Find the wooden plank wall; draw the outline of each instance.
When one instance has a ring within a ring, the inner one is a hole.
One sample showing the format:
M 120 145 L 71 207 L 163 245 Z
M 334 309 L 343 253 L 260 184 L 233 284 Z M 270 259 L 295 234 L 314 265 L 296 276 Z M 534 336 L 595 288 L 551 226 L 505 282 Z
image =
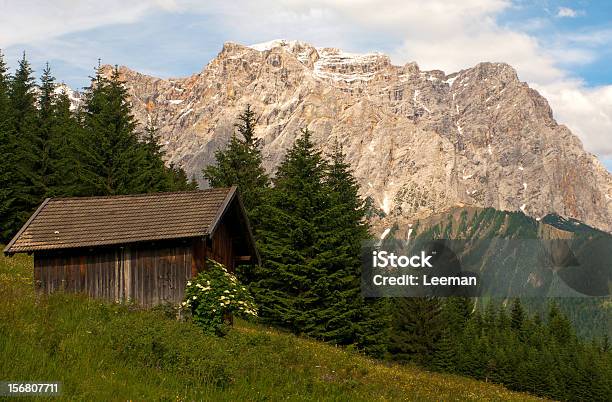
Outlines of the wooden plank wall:
M 190 242 L 185 244 L 153 245 L 146 247 L 127 247 L 111 249 L 99 249 L 63 252 L 54 254 L 43 254 L 35 253 L 34 264 L 35 285 L 40 292 L 49 293 L 59 290 L 70 292 L 82 292 L 92 297 L 115 301 L 132 301 L 148 307 L 163 303 L 178 303 L 182 301 L 187 280 L 191 277 L 192 247 Z
M 210 258 L 226 266 L 230 272 L 234 272 L 234 257 L 232 239 L 231 235 L 232 235 L 231 227 L 225 219 L 220 224 L 214 234 L 212 241 L 212 246 L 209 252 Z

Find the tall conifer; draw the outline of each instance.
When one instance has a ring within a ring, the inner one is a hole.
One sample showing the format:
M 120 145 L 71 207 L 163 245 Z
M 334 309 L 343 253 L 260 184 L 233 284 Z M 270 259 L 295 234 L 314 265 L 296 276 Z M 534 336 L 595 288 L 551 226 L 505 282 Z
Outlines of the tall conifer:
M 7 140 L 6 167 L 9 180 L 5 204 L 7 208 L 4 212 L 2 230 L 6 237 L 13 235 L 25 222 L 38 205 L 42 196 L 40 177 L 35 170 L 39 160 L 39 150 L 36 146 L 37 119 L 38 115 L 35 96 L 36 86 L 30 65 L 24 54 L 15 73 L 9 82 L 9 119 L 10 123 Z
M 309 131 L 304 129 L 302 134 L 287 153 L 284 160 L 279 167 L 274 183 L 275 187 L 270 196 L 270 202 L 265 205 L 264 217 L 258 231 L 262 240 L 259 245 L 264 262 L 256 271 L 252 288 L 259 303 L 262 317 L 272 323 L 284 326 L 298 333 L 310 332 L 317 313 L 317 305 L 327 290 L 315 286 L 325 270 L 320 261 L 316 244 L 320 223 L 329 201 L 325 190 L 322 185 L 326 166 L 320 152 L 316 150 Z
M 9 93 L 10 76 L 2 53 L 0 50 L 0 241 L 6 241 L 8 240 L 15 225 L 12 221 L 14 217 L 11 210 L 14 201 L 13 194 L 13 180 L 15 155 L 14 155 L 16 144 L 15 142 L 12 121 L 12 114 Z
M 99 67 L 96 76 L 86 94 L 86 103 L 83 115 L 84 128 L 86 135 L 87 144 L 80 144 L 83 151 L 83 163 L 81 177 L 84 191 L 91 195 L 107 195 L 137 193 L 147 192 L 151 185 L 147 174 L 145 159 L 146 155 L 138 140 L 135 118 L 131 113 L 126 90 L 120 80 L 118 68 L 114 69 L 109 78 L 103 76 Z
M 261 152 L 259 139 L 255 138 L 255 114 L 248 104 L 244 111 L 239 115 L 236 127 L 238 133 L 234 133 L 226 147 L 215 152 L 216 164 L 203 168 L 203 174 L 211 187 L 221 187 L 238 186 L 243 202 L 256 232 L 258 227 L 257 210 L 265 201 L 265 194 L 269 186 L 270 181 L 262 165 L 263 160 Z

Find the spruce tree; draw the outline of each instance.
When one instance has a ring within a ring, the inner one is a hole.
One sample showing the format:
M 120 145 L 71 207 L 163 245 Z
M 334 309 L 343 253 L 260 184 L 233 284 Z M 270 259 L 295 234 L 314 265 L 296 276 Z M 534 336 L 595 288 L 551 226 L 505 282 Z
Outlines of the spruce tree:
M 4 59 L 2 52 L 0 52 L 0 160 L 0 241 L 5 242 L 9 239 L 15 226 L 12 221 L 14 218 L 12 208 L 14 200 L 13 195 L 13 187 L 15 156 L 15 150 L 16 144 L 13 131 L 11 106 L 9 96 L 9 89 L 10 77 Z
M 523 327 L 525 319 L 525 313 L 519 298 L 515 298 L 513 303 L 511 311 L 511 315 L 510 320 L 511 324 L 511 328 L 519 332 Z
M 255 138 L 255 129 L 256 119 L 253 111 L 248 104 L 244 111 L 239 115 L 236 127 L 238 133 L 234 133 L 226 147 L 215 152 L 216 164 L 203 168 L 203 176 L 208 180 L 210 187 L 227 187 L 236 185 L 239 190 L 244 204 L 256 233 L 258 225 L 258 214 L 257 209 L 265 202 L 265 195 L 270 183 L 269 178 L 262 165 L 262 156 L 260 146 L 260 140 Z
M 279 167 L 270 196 L 269 202 L 263 205 L 264 218 L 258 230 L 261 241 L 257 244 L 264 260 L 263 266 L 256 269 L 251 287 L 260 306 L 261 317 L 271 323 L 283 326 L 297 333 L 313 332 L 312 324 L 316 321 L 317 309 L 321 299 L 327 297 L 328 290 L 316 287 L 326 268 L 322 265 L 316 242 L 319 237 L 319 226 L 324 212 L 328 207 L 329 198 L 322 184 L 326 167 L 320 152 L 316 150 L 309 131 L 304 129 L 302 134 L 287 153 L 284 160 Z
M 81 151 L 88 142 L 83 138 L 84 132 L 77 118 L 71 110 L 71 102 L 66 92 L 62 91 L 56 95 L 53 107 L 53 122 L 50 135 L 50 159 L 51 173 L 47 183 L 47 196 L 54 197 L 67 196 L 90 195 L 82 190 L 81 175 Z
M 56 115 L 55 111 L 56 103 L 56 96 L 55 91 L 56 87 L 55 78 L 53 77 L 48 62 L 43 71 L 38 99 L 38 111 L 37 126 L 35 142 L 35 149 L 38 154 L 37 163 L 35 167 L 35 174 L 39 177 L 40 187 L 39 191 L 45 196 L 49 195 L 50 191 L 50 181 L 53 175 L 52 166 L 52 140 L 53 132 L 56 122 Z
M 369 229 L 366 216 L 367 212 L 364 201 L 359 197 L 359 186 L 353 174 L 340 145 L 337 141 L 328 157 L 323 185 L 329 199 L 326 210 L 322 211 L 321 221 L 317 223 L 318 228 L 315 244 L 317 251 L 315 258 L 324 271 L 315 284 L 320 297 L 316 321 L 310 324 L 308 334 L 335 344 L 345 345 L 353 344 L 371 354 L 382 355 L 385 347 L 384 331 L 379 331 L 386 323 L 386 307 L 383 301 L 375 299 L 364 299 L 361 295 L 361 250 L 362 242 L 370 238 Z
M 451 333 L 450 329 L 446 328 L 442 332 L 441 336 L 435 347 L 431 364 L 431 367 L 437 370 L 451 373 L 456 371 L 457 361 L 456 339 L 461 339 L 455 334 Z
M 146 160 L 146 154 L 138 139 L 135 119 L 131 113 L 126 90 L 120 80 L 118 70 L 115 66 L 110 78 L 103 76 L 99 67 L 91 87 L 87 89 L 83 118 L 86 144 L 79 144 L 82 151 L 83 160 L 81 173 L 82 188 L 85 193 L 91 195 L 109 195 L 147 192 L 152 185 L 149 181 Z
M 141 143 L 144 154 L 143 169 L 143 180 L 148 183 L 147 190 L 149 192 L 181 190 L 180 178 L 179 183 L 175 183 L 175 177 L 174 172 L 169 171 L 166 167 L 163 161 L 164 152 L 160 143 L 159 136 L 157 130 L 157 117 L 149 118 Z
M 166 171 L 168 186 L 171 191 L 192 191 L 198 189 L 198 185 L 196 180 L 193 177 L 192 180 L 188 180 L 185 170 L 171 162 Z
M 41 181 L 36 169 L 40 156 L 36 141 L 37 123 L 38 112 L 36 106 L 35 91 L 36 87 L 31 68 L 24 54 L 14 75 L 10 80 L 8 88 L 9 98 L 9 124 L 5 152 L 5 174 L 8 179 L 3 201 L 2 232 L 5 239 L 9 238 L 23 225 L 39 204 L 43 195 L 41 191 Z
M 391 360 L 413 362 L 425 366 L 430 365 L 443 329 L 444 324 L 441 317 L 441 311 L 440 300 L 436 298 L 420 297 L 394 298 L 392 310 L 393 316 L 388 349 Z

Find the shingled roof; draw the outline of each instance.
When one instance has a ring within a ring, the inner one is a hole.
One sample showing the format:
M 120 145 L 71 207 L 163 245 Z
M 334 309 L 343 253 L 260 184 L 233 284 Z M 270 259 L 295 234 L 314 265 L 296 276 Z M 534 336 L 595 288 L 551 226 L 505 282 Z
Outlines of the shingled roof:
M 194 191 L 94 197 L 47 198 L 4 249 L 5 254 L 69 248 L 98 246 L 168 239 L 186 238 L 212 235 L 223 212 L 236 194 L 236 187 Z

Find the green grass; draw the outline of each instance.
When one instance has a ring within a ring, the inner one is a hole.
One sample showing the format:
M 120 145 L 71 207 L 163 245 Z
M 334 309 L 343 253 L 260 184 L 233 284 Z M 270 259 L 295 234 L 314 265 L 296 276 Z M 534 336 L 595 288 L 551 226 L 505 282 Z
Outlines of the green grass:
M 116 305 L 88 299 L 82 296 L 57 293 L 50 297 L 36 296 L 32 284 L 32 259 L 26 256 L 16 256 L 11 258 L 0 257 L 0 381 L 61 381 L 63 385 L 63 398 L 71 400 L 228 400 L 417 400 L 421 401 L 460 400 L 536 400 L 531 396 L 511 392 L 500 386 L 451 375 L 433 373 L 409 366 L 388 365 L 342 349 L 238 320 L 233 330 L 224 338 L 206 336 L 193 324 L 170 319 L 158 311 L 139 311 L 128 306 Z

